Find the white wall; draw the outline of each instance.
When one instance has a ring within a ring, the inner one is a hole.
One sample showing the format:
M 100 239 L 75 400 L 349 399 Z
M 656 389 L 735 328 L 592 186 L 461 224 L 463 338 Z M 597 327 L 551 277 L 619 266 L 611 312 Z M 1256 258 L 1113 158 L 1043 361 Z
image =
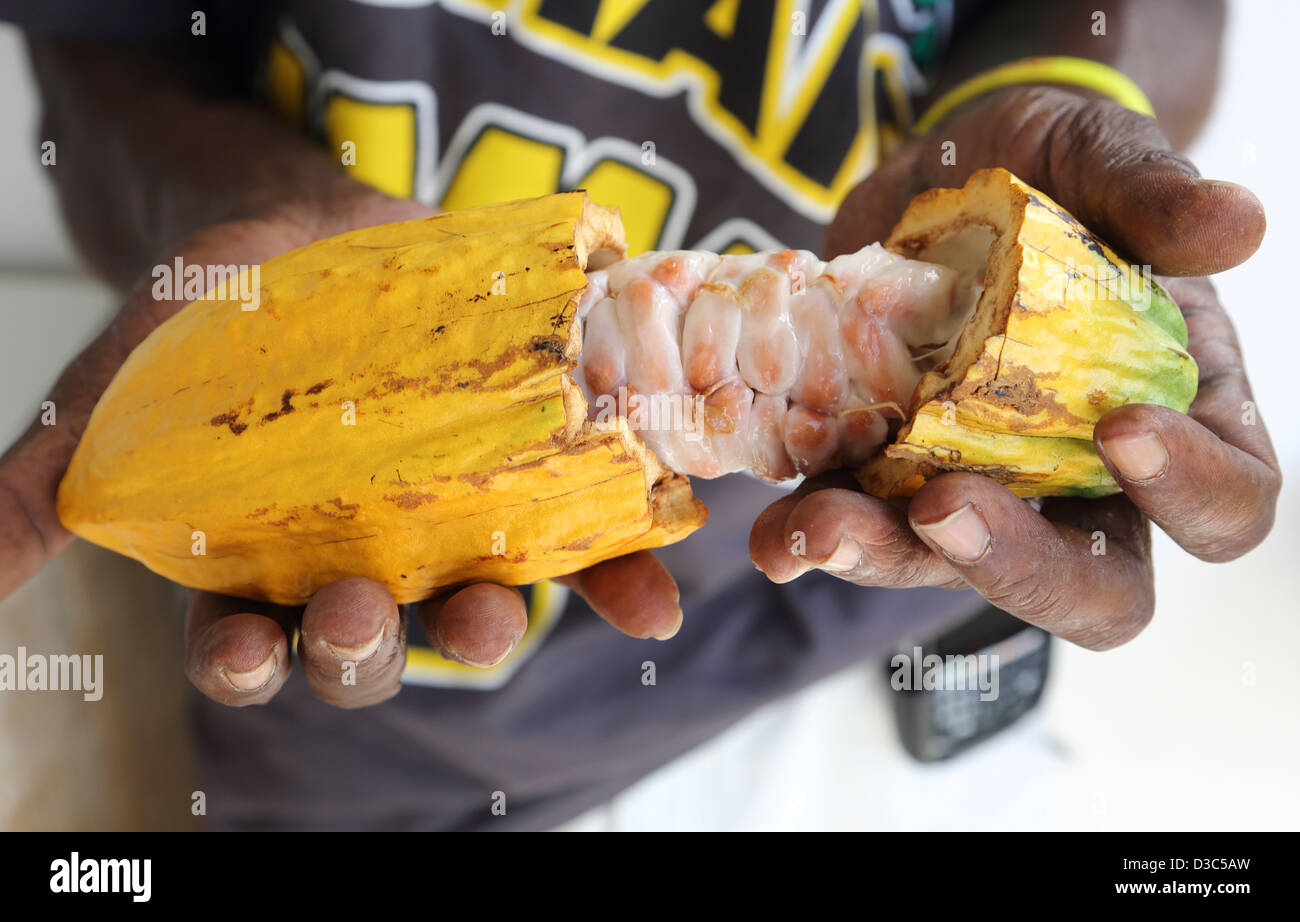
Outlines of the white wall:
M 0 145 L 0 267 L 65 271 L 76 271 L 77 259 L 63 229 L 54 194 L 40 164 L 39 109 L 20 33 L 12 26 L 0 24 L 0 111 L 8 128 L 5 145 Z

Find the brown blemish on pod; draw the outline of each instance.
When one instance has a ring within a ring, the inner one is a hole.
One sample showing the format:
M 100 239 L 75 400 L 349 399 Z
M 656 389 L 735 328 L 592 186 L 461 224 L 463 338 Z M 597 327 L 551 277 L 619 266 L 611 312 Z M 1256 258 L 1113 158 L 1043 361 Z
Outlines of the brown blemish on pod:
M 263 424 L 268 423 L 290 413 L 295 409 L 291 404 L 291 400 L 295 393 L 293 390 L 285 390 L 282 395 L 280 408 L 264 415 L 261 421 Z
M 436 494 L 409 490 L 403 493 L 385 495 L 384 499 L 405 510 L 413 510 L 438 498 Z
M 238 414 L 232 412 L 219 415 L 210 419 L 210 425 L 215 426 L 227 426 L 233 434 L 238 435 L 245 431 L 247 425 L 239 422 Z

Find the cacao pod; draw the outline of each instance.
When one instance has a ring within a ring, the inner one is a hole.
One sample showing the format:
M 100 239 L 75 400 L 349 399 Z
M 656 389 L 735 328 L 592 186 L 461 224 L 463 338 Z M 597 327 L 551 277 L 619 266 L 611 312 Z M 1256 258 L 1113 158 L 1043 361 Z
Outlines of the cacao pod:
M 580 391 L 567 376 L 578 353 L 574 317 L 589 258 L 621 255 L 625 244 L 618 215 L 573 192 L 359 230 L 310 245 L 263 263 L 257 310 L 209 293 L 166 321 L 133 351 L 98 402 L 58 492 L 59 517 L 73 533 L 130 556 L 182 585 L 285 604 L 304 604 L 321 585 L 352 575 L 378 580 L 402 603 L 418 600 L 451 583 L 482 581 L 522 584 L 582 568 L 609 557 L 678 540 L 704 523 L 706 510 L 691 494 L 688 479 L 662 467 L 627 427 L 589 427 Z
M 983 292 L 947 363 L 923 375 L 913 394 L 907 421 L 894 442 L 857 472 L 864 490 L 880 497 L 910 496 L 928 479 L 948 471 L 969 471 L 991 476 L 1021 496 L 1073 495 L 1095 498 L 1120 491 L 1092 445 L 1093 426 L 1106 412 L 1128 403 L 1159 404 L 1185 413 L 1196 394 L 1199 372 L 1187 349 L 1187 328 L 1177 305 L 1149 274 L 1130 265 L 1056 203 L 1003 169 L 977 171 L 962 189 L 931 189 L 913 200 L 886 244 L 902 255 L 984 275 Z

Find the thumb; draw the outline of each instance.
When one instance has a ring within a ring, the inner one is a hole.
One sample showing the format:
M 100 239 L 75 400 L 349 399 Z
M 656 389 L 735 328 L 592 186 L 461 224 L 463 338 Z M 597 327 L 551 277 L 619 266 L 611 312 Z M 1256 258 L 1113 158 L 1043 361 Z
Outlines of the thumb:
M 934 181 L 917 168 L 916 157 L 922 146 L 917 142 L 912 142 L 893 152 L 847 194 L 826 232 L 823 249 L 825 259 L 856 251 L 869 244 L 886 240 L 912 198 L 934 185 L 952 181 L 951 175 Z
M 1173 276 L 1208 276 L 1244 262 L 1260 246 L 1267 225 L 1263 206 L 1251 191 L 1234 183 L 1202 179 L 1191 162 L 1173 150 L 1154 119 L 1127 109 L 1110 100 L 1089 98 L 1058 88 L 1036 86 L 1007 89 L 964 107 L 923 138 L 912 140 L 888 156 L 874 172 L 849 193 L 826 234 L 827 256 L 834 256 L 886 238 L 912 196 L 929 188 L 959 186 L 976 170 L 1002 166 L 1052 198 L 1131 261 L 1151 266 L 1154 273 Z
M 150 278 L 146 275 L 127 296 L 125 305 L 107 327 L 65 369 L 46 398 L 54 409 L 49 419 L 44 412 L 0 459 L 0 600 L 16 589 L 69 544 L 73 537 L 59 521 L 56 505 L 58 485 L 72 458 L 96 404 L 133 347 L 143 340 L 160 322 L 184 306 L 183 300 L 155 300 L 150 293 Z
M 119 336 L 119 320 L 107 329 L 69 365 L 47 398 L 53 408 L 51 416 L 43 414 L 0 460 L 0 600 L 13 591 L 70 543 L 72 536 L 60 523 L 56 509 L 57 486 L 71 459 L 95 403 L 124 358 Z
M 1254 194 L 1238 184 L 1203 179 L 1189 160 L 1174 151 L 1154 119 L 1123 107 L 1108 99 L 1092 99 L 1059 89 L 1038 86 L 1005 91 L 961 112 L 919 142 L 921 150 L 914 155 L 925 185 L 954 185 L 954 172 L 963 178 L 979 168 L 1004 167 L 1049 196 L 1134 263 L 1149 264 L 1158 275 L 1200 276 L 1220 272 L 1247 260 L 1260 245 L 1267 225 L 1263 206 Z M 947 140 L 955 140 L 960 169 L 944 166 L 939 147 Z
M 1154 119 L 1123 108 L 1110 101 L 1088 102 L 1080 113 L 1061 122 L 1077 139 L 1069 150 L 1053 144 L 1050 169 L 1059 177 L 1055 191 L 1044 189 L 1077 218 L 1134 261 L 1150 264 L 1155 272 L 1166 275 L 1201 276 L 1220 272 L 1246 261 L 1259 247 L 1266 229 L 1264 206 L 1250 190 L 1235 183 L 1203 179 L 1188 159 L 1172 151 Z
M 125 305 L 112 322 L 63 372 L 47 399 L 54 405 L 53 425 L 39 418 L 0 460 L 0 599 L 8 595 L 69 544 L 72 536 L 59 521 L 56 505 L 58 485 L 71 460 L 96 403 L 132 349 L 145 339 L 158 325 L 186 306 L 185 298 L 155 298 L 152 273 L 146 271 L 126 297 Z M 313 229 L 286 218 L 279 221 L 247 220 L 218 225 L 193 233 L 173 250 L 162 264 L 170 266 L 174 257 L 192 265 L 251 265 L 312 239 Z
M 71 537 L 58 521 L 54 506 L 54 495 L 63 465 L 47 465 L 40 457 L 51 452 L 49 447 L 40 445 L 44 435 L 37 433 L 21 442 L 0 462 L 0 590 L 1 600 L 38 571 L 45 563 L 67 545 Z

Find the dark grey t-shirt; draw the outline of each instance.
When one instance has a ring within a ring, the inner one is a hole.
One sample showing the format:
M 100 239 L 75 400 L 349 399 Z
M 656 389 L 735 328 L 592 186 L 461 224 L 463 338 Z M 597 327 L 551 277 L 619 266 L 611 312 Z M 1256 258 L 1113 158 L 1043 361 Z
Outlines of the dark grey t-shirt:
M 910 123 L 912 102 L 970 5 L 947 0 L 815 0 L 792 4 L 766 0 L 650 0 L 641 4 L 578 0 L 528 0 L 508 5 L 470 0 L 312 0 L 289 5 L 247 35 L 272 35 L 259 53 L 258 79 L 275 108 L 349 161 L 348 170 L 385 191 L 455 208 L 578 187 L 622 209 L 632 250 L 687 247 L 729 251 L 785 246 L 817 250 L 836 205 Z M 784 587 L 771 584 L 748 561 L 747 538 L 753 518 L 781 492 L 742 475 L 695 484 L 712 517 L 690 540 L 658 552 L 681 585 L 685 625 L 671 642 L 639 641 L 618 634 L 573 597 L 562 608 L 533 593 L 529 634 L 503 665 L 481 674 L 441 659 L 412 625 L 406 687 L 395 700 L 359 712 L 339 711 L 314 700 L 299 674 L 265 707 L 233 710 L 194 698 L 195 727 L 210 821 L 219 828 L 536 828 L 558 823 L 603 800 L 767 702 L 849 665 L 884 656 L 898 643 L 927 638 L 980 607 L 972 593 L 862 589 L 813 572 Z M 171 10 L 139 19 L 143 33 L 191 26 L 190 8 L 157 0 L 141 6 Z M 209 28 L 228 38 L 241 30 L 224 10 L 249 6 L 209 10 Z M 130 29 L 123 12 L 111 31 Z

